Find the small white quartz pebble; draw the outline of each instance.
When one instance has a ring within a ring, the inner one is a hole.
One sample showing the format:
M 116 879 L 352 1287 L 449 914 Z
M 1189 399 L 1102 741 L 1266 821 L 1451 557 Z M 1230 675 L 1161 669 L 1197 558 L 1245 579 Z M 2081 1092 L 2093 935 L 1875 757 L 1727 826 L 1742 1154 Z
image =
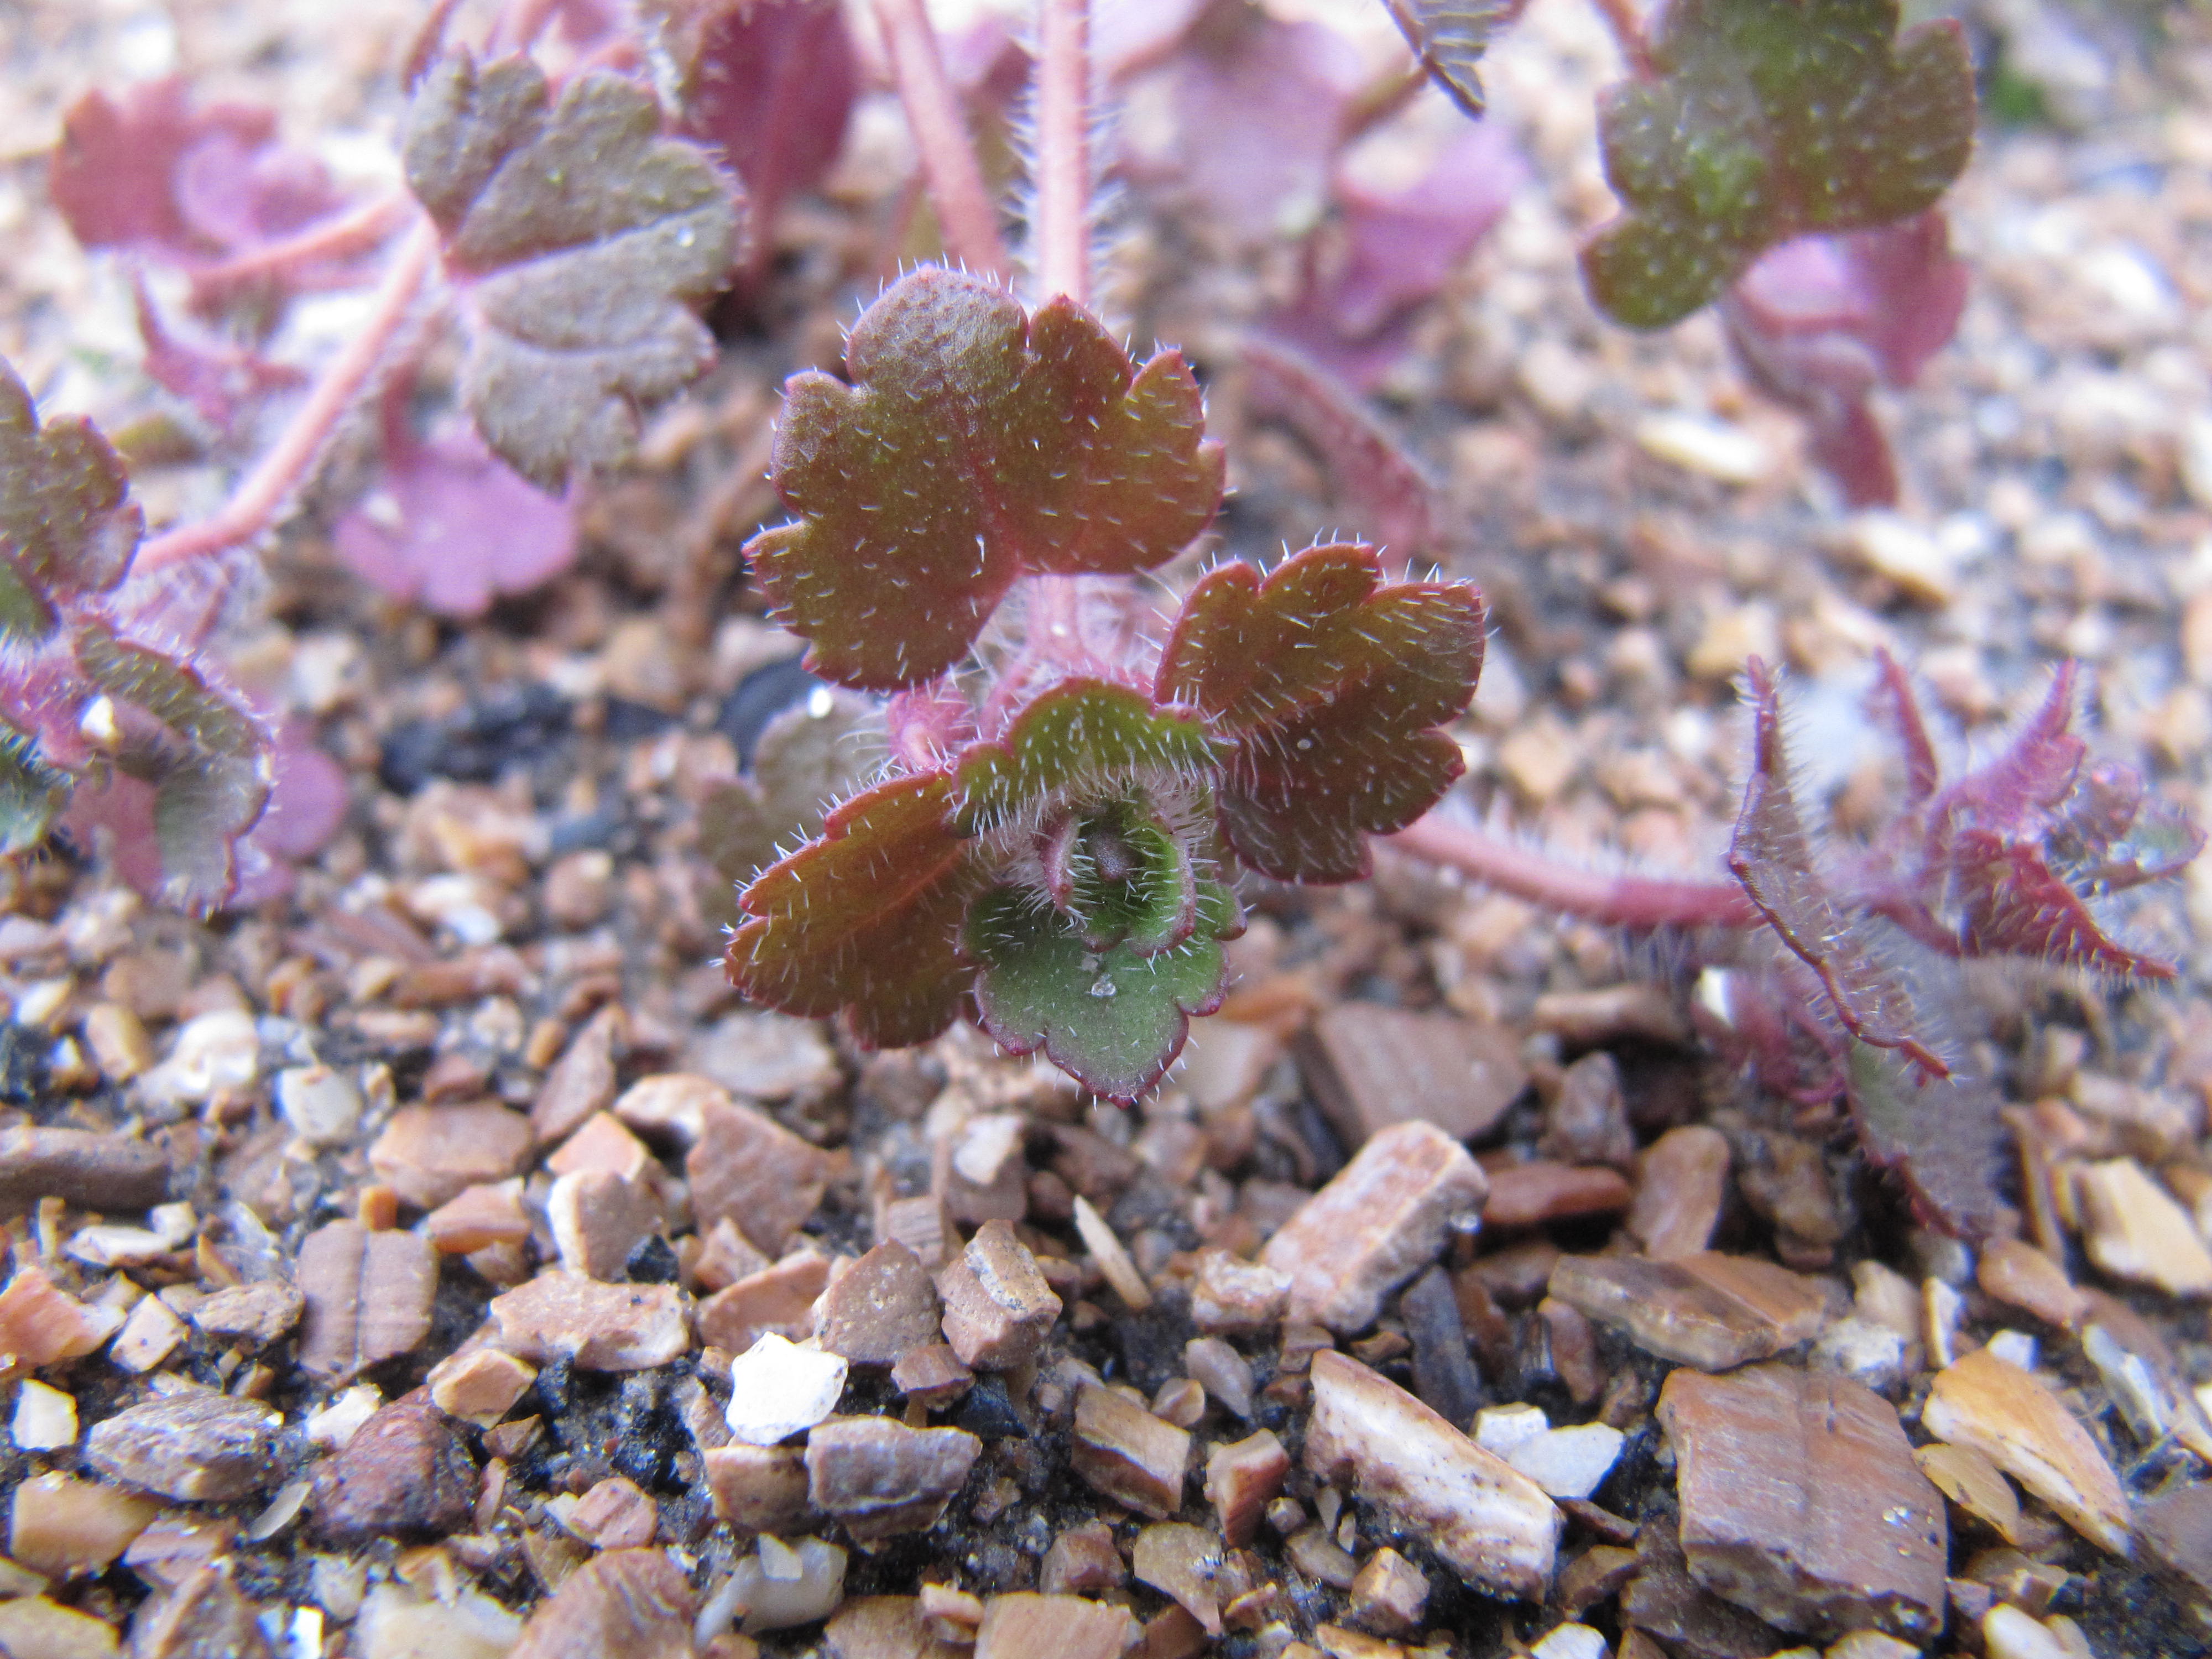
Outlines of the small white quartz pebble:
M 1595 1629 L 1583 1624 L 1567 1624 L 1555 1627 L 1530 1650 L 1531 1659 L 1607 1659 L 1609 1650 L 1602 1635 Z
M 1514 1445 L 1504 1454 L 1507 1462 L 1534 1481 L 1554 1498 L 1587 1498 L 1605 1479 L 1619 1456 L 1626 1437 L 1621 1431 L 1603 1424 L 1593 1423 L 1549 1431 Z
M 738 1562 L 732 1577 L 744 1609 L 742 1629 L 748 1633 L 788 1628 L 824 1619 L 842 1602 L 848 1552 L 811 1536 L 787 1545 L 770 1534 L 761 1535 L 757 1553 Z
M 349 1388 L 306 1419 L 306 1438 L 313 1444 L 333 1451 L 342 1449 L 384 1403 L 380 1391 L 372 1384 L 362 1383 Z
M 1986 1345 L 1990 1352 L 2022 1370 L 2033 1371 L 2037 1364 L 2038 1348 L 2035 1338 L 2025 1333 L 2010 1328 L 1999 1330 L 1991 1336 Z
M 766 1334 L 732 1363 L 730 1374 L 732 1396 L 725 1416 L 733 1438 L 755 1446 L 772 1446 L 819 1423 L 833 1413 L 845 1384 L 848 1364 L 842 1356 L 793 1343 L 774 1334 Z
M 1548 1419 L 1540 1407 L 1527 1403 L 1484 1408 L 1476 1413 L 1474 1441 L 1484 1449 L 1501 1457 L 1506 1456 L 1513 1448 L 1549 1431 Z
M 20 1386 L 11 1425 L 11 1436 L 17 1449 L 25 1451 L 54 1450 L 74 1445 L 78 1437 L 78 1419 L 76 1401 L 70 1395 L 34 1380 L 27 1380 Z
M 1998 1604 L 1984 1617 L 1981 1633 L 1989 1659 L 2074 1659 L 2061 1639 L 2026 1613 L 2008 1604 Z

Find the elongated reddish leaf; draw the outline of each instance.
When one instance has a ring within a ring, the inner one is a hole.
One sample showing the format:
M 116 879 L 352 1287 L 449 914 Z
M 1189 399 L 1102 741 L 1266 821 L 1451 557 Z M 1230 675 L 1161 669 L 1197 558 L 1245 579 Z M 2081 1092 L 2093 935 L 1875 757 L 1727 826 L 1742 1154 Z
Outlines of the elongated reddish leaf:
M 442 233 L 447 272 L 463 286 L 471 346 L 463 374 L 463 396 L 487 441 L 510 465 L 546 489 L 558 489 L 572 474 L 622 461 L 634 444 L 643 411 L 674 393 L 714 359 L 713 339 L 690 309 L 725 285 L 735 252 L 738 220 L 729 185 L 696 147 L 662 136 L 659 112 L 650 94 L 629 81 L 594 72 L 569 83 L 553 105 L 542 72 L 526 58 L 506 58 L 479 69 L 465 53 L 451 53 L 428 71 L 410 113 L 404 149 L 408 182 Z
M 896 779 L 857 795 L 831 812 L 821 836 L 763 872 L 743 893 L 739 905 L 750 918 L 730 941 L 726 959 L 732 982 L 745 995 L 787 1012 L 817 1017 L 840 1013 L 860 1042 L 876 1047 L 896 1047 L 927 1040 L 951 1024 L 972 976 L 961 964 L 960 929 L 970 900 L 986 879 L 973 842 L 957 836 L 949 823 L 950 780 L 939 774 Z
M 1401 830 L 1437 802 L 1464 769 L 1458 745 L 1437 726 L 1465 712 L 1481 666 L 1485 611 L 1472 585 L 1442 582 L 1385 583 L 1375 550 L 1362 544 L 1310 548 L 1286 561 L 1265 579 L 1244 563 L 1218 566 L 1192 590 L 1162 655 L 1156 695 L 1199 708 L 1236 746 L 1218 797 L 1220 829 L 1240 859 L 1279 879 L 1344 882 L 1367 874 L 1371 863 L 1364 836 Z
M 1895 222 L 1927 210 L 1966 166 L 1976 118 L 1972 67 L 1956 23 L 1923 23 L 1898 34 L 1898 0 L 1672 0 L 1661 10 L 1649 50 L 1650 74 L 1608 89 L 1600 100 L 1600 130 L 1607 175 L 1626 210 L 1584 248 L 1583 268 L 1595 301 L 1620 323 L 1639 328 L 1665 327 L 1711 302 L 1766 247 L 1811 231 L 1850 231 Z
M 1165 562 L 1207 526 L 1219 503 L 1224 471 L 1218 446 L 1205 441 L 1198 387 L 1178 353 L 1159 352 L 1139 370 L 1091 317 L 1063 298 L 1030 318 L 1010 295 L 979 277 L 927 267 L 899 281 L 860 319 L 847 343 L 848 384 L 815 371 L 792 377 L 775 452 L 775 485 L 799 521 L 761 533 L 747 547 L 757 577 L 786 624 L 811 641 L 809 668 L 861 689 L 893 690 L 933 678 L 962 659 L 1011 583 L 1022 573 L 1136 573 Z
M 1243 349 L 1248 412 L 1283 422 L 1314 449 L 1327 469 L 1334 496 L 1349 518 L 1349 527 L 1403 558 L 1428 555 L 1437 548 L 1437 488 L 1391 433 L 1352 390 L 1297 350 L 1261 338 L 1248 338 Z
M 1165 793 L 1205 784 L 1222 760 L 1222 748 L 1188 708 L 1156 708 L 1151 699 L 1129 687 L 1078 678 L 1057 685 L 1030 702 L 1000 738 L 972 746 L 961 758 L 955 773 L 954 823 L 962 834 L 987 835 L 1019 822 L 1037 827 L 1065 808 L 1091 806 L 1138 789 Z
M 859 88 L 859 68 L 842 11 L 831 0 L 646 0 L 641 9 L 672 71 L 681 131 L 707 146 L 744 182 L 757 252 L 768 252 L 776 211 L 787 198 L 818 182 L 836 160 Z
M 1987 1080 L 1957 1075 L 1933 1079 L 1919 1072 L 1898 1051 L 1854 1040 L 1846 1060 L 1847 1093 L 1863 1147 L 1875 1164 L 1899 1171 L 1922 1220 L 1953 1235 L 1978 1240 L 2008 1230 L 2013 1212 L 1998 1197 L 2004 1166 L 2002 1099 Z
M 1908 805 L 1917 805 L 1931 797 L 1940 783 L 1940 767 L 1915 689 L 1900 665 L 1886 649 L 1876 652 L 1877 685 L 1872 705 L 1878 717 L 1889 726 L 1899 744 L 1905 771 L 1905 799 Z
M 1729 854 L 1729 867 L 1784 945 L 1817 974 L 1841 1024 L 1863 1043 L 1900 1052 L 1931 1077 L 1948 1076 L 1949 1066 L 1923 1041 L 1907 988 L 1873 953 L 1853 918 L 1847 917 L 1816 868 L 1810 840 L 1795 803 L 1774 678 L 1763 662 L 1754 658 L 1747 669 L 1753 704 L 1754 745 L 1753 765 Z

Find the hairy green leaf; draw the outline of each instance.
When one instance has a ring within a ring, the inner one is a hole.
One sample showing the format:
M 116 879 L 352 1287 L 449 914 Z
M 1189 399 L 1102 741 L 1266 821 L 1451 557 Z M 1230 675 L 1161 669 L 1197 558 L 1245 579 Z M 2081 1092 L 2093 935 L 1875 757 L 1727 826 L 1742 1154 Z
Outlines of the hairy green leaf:
M 950 780 L 936 774 L 893 779 L 845 802 L 829 815 L 822 836 L 775 865 L 750 883 L 739 902 L 750 918 L 729 942 L 726 966 L 734 985 L 747 996 L 790 1013 L 818 1017 L 841 1012 L 858 1040 L 872 1047 L 896 1047 L 923 1041 L 944 1030 L 956 1016 L 970 977 L 960 957 L 960 930 L 970 899 L 985 878 L 975 843 L 955 834 L 949 823 Z
M 426 74 L 410 114 L 404 149 L 407 181 L 441 231 L 448 272 L 464 281 L 471 337 L 463 394 L 487 441 L 512 466 L 546 489 L 559 489 L 572 473 L 623 460 L 635 443 L 642 410 L 672 394 L 714 360 L 713 338 L 689 308 L 723 286 L 735 258 L 738 219 L 731 186 L 696 146 L 662 136 L 660 113 L 650 94 L 633 82 L 601 73 L 581 76 L 552 104 L 542 70 L 520 56 L 481 67 L 459 52 L 446 56 Z
M 1266 578 L 1242 562 L 1218 566 L 1192 590 L 1163 653 L 1156 691 L 1161 701 L 1195 705 L 1235 746 L 1218 790 L 1218 817 L 1224 839 L 1247 864 L 1279 879 L 1344 882 L 1366 874 L 1371 864 L 1364 836 L 1402 830 L 1438 800 L 1464 768 L 1457 744 L 1438 727 L 1467 709 L 1481 664 L 1485 610 L 1472 586 L 1445 582 L 1385 583 L 1376 552 L 1362 544 L 1310 548 L 1285 562 Z
M 1765 248 L 1806 232 L 1863 229 L 1909 218 L 1931 206 L 1966 164 L 1976 118 L 1971 63 L 1957 24 L 1942 21 L 1898 32 L 1898 0 L 1670 0 L 1660 12 L 1645 75 L 1609 89 L 1600 100 L 1600 132 L 1607 179 L 1626 210 L 1583 250 L 1583 269 L 1595 302 L 1626 326 L 1668 326 L 1710 302 Z
M 57 599 L 107 591 L 121 580 L 143 532 L 141 510 L 128 496 L 128 476 L 120 459 L 95 428 L 80 417 L 64 416 L 41 424 L 28 392 L 10 368 L 0 362 L 0 641 L 23 642 L 44 638 L 58 626 Z
M 847 343 L 847 382 L 812 370 L 791 379 L 775 453 L 775 483 L 798 521 L 760 533 L 747 547 L 757 578 L 784 623 L 811 641 L 810 669 L 860 689 L 892 690 L 927 681 L 961 660 L 1014 579 L 1024 574 L 1134 573 L 1164 562 L 1207 526 L 1220 502 L 1224 466 L 1218 446 L 1205 441 L 1198 386 L 1178 353 L 1159 352 L 1139 369 L 1091 316 L 1063 298 L 1030 316 L 1006 292 L 974 276 L 926 267 L 897 282 L 860 317 Z
M 30 737 L 0 723 L 0 855 L 12 855 L 29 850 L 43 842 L 70 799 L 70 777 L 43 763 Z
M 1220 746 L 1208 735 L 1206 723 L 1184 709 L 1156 708 L 1144 694 L 1127 687 L 1091 679 L 1074 679 L 1055 687 L 1030 702 L 1000 740 L 973 745 L 957 764 L 954 823 L 962 835 L 986 835 L 1025 817 L 1041 820 L 1057 807 L 1096 803 L 1149 781 L 1164 787 L 1207 780 L 1221 760 Z
M 1129 799 L 1079 817 L 1071 814 L 1045 836 L 1041 857 L 1048 891 L 1057 908 L 1079 927 L 1085 942 L 1096 951 L 1126 942 L 1132 952 L 1149 956 L 1185 940 L 1196 926 L 1197 883 L 1189 848 L 1170 826 Z
M 985 1028 L 1003 1047 L 1020 1054 L 1042 1048 L 1054 1062 L 1103 1097 L 1132 1102 L 1160 1077 L 1182 1048 L 1190 1017 L 1212 1012 L 1223 999 L 1227 969 L 1220 942 L 1242 930 L 1237 901 L 1224 886 L 1207 881 L 1198 889 L 1194 928 L 1182 943 L 1150 955 L 1139 954 L 1127 941 L 1101 951 L 1089 945 L 1079 925 L 1018 888 L 998 886 L 976 901 L 965 932 L 969 953 L 981 965 L 975 995 Z

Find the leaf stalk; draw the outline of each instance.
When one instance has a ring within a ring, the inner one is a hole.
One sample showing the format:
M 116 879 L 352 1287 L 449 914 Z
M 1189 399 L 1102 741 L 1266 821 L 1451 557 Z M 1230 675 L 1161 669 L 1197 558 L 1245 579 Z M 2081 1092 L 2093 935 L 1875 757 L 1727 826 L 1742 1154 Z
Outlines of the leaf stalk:
M 1387 843 L 1398 851 L 1465 876 L 1484 886 L 1602 925 L 1646 932 L 1662 927 L 1752 929 L 1763 920 L 1741 887 L 1735 884 L 1608 873 L 1579 869 L 1431 814 L 1389 838 Z
M 877 0 L 874 8 L 890 58 L 896 90 L 914 136 L 924 178 L 946 252 L 956 264 L 1006 283 L 1014 267 L 1000 228 L 995 206 L 983 178 L 960 103 L 946 74 L 935 36 L 921 0 Z

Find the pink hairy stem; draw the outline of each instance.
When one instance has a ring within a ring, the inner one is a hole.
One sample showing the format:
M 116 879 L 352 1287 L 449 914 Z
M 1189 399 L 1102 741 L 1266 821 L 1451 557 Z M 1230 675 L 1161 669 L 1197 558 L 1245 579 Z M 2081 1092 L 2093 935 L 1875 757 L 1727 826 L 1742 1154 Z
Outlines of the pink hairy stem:
M 1040 0 L 1040 58 L 1036 73 L 1036 246 L 1037 302 L 1061 295 L 1086 307 L 1091 299 L 1091 60 L 1089 0 Z
M 142 574 L 221 552 L 254 538 L 270 526 L 307 477 L 330 434 L 372 379 L 434 265 L 438 246 L 434 228 L 426 217 L 420 219 L 399 249 L 374 296 L 373 309 L 354 337 L 329 365 L 278 441 L 240 483 L 223 507 L 207 520 L 174 528 L 145 541 L 137 553 L 134 568 Z
M 944 69 L 937 40 L 920 0 L 876 0 L 875 12 L 883 32 L 899 97 L 915 137 L 923 173 L 947 252 L 966 269 L 1006 283 L 1014 266 L 999 228 L 996 210 L 975 155 L 963 110 Z
M 277 272 L 318 258 L 341 258 L 374 246 L 406 221 L 412 198 L 405 190 L 396 190 L 311 225 L 288 238 L 266 244 L 220 263 L 197 269 L 191 273 L 197 283 L 220 285 Z
M 1383 844 L 1504 893 L 1598 923 L 1634 929 L 1717 927 L 1747 931 L 1761 924 L 1762 917 L 1741 888 L 1735 884 L 1583 871 L 1431 814 L 1387 840 Z

